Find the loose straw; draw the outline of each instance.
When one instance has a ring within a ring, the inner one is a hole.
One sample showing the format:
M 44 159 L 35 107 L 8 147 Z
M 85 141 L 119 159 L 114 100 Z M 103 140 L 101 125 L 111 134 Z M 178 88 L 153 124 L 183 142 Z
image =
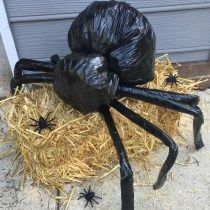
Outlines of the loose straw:
M 119 167 L 117 155 L 110 136 L 103 120 L 98 113 L 89 114 L 84 116 L 60 100 L 55 94 L 51 85 L 45 85 L 41 84 L 35 89 L 29 89 L 25 88 L 21 91 L 17 91 L 16 95 L 6 99 L 0 102 L 1 109 L 3 110 L 5 120 L 8 125 L 8 129 L 7 133 L 13 140 L 14 149 L 0 155 L 0 158 L 12 154 L 14 150 L 20 155 L 15 159 L 22 160 L 23 165 L 19 166 L 21 170 L 16 169 L 17 172 L 23 170 L 24 177 L 30 177 L 35 181 L 49 188 L 55 189 L 62 189 L 66 183 L 73 182 L 82 182 L 95 176 L 101 178 L 109 175 Z M 129 158 L 141 164 L 148 164 L 150 152 L 156 149 L 160 141 L 137 126 L 111 108 L 112 114 L 128 154 Z M 147 119 L 173 137 L 177 136 L 181 114 L 167 109 L 139 101 L 126 98 L 119 100 L 128 107 Z M 162 90 L 170 90 L 181 93 L 186 93 L 190 91 L 200 83 L 188 79 L 178 78 L 180 82 L 177 87 L 165 86 L 166 73 L 177 74 L 177 70 L 171 64 L 166 56 L 156 61 L 155 70 L 155 79 L 151 82 L 144 85 L 144 87 Z M 32 118 L 38 120 L 40 116 L 44 117 L 50 112 L 49 120 L 55 116 L 53 131 L 45 130 L 40 134 L 34 132 L 34 128 L 28 125 L 35 123 L 29 119 Z M 66 205 L 71 201 L 71 195 Z

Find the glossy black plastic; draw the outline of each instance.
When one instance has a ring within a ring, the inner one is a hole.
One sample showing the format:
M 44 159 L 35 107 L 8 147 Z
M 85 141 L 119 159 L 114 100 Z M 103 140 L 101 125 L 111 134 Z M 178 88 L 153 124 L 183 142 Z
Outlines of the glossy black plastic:
M 133 122 L 161 140 L 169 149 L 169 154 L 160 171 L 157 181 L 152 188 L 156 189 L 160 188 L 166 180 L 168 171 L 172 168 L 178 154 L 178 149 L 176 145 L 168 135 L 151 123 L 119 103 L 115 98 L 124 97 L 129 97 L 177 111 L 192 115 L 194 116 L 193 123 L 194 142 L 197 150 L 204 146 L 200 132 L 203 121 L 203 117 L 202 112 L 197 105 L 199 101 L 199 97 L 194 95 L 183 94 L 166 91 L 135 87 L 136 84 L 143 84 L 153 79 L 155 54 L 155 35 L 153 30 L 147 19 L 136 9 L 124 2 L 110 1 L 102 1 L 90 4 L 74 21 L 68 33 L 69 45 L 73 53 L 68 55 L 61 59 L 56 54 L 52 56 L 48 62 L 39 61 L 28 59 L 22 59 L 16 63 L 13 77 L 10 84 L 12 95 L 15 91 L 15 89 L 23 84 L 30 83 L 43 82 L 52 83 L 56 92 L 60 98 L 82 113 L 86 113 L 99 111 L 103 117 L 110 133 L 120 161 L 122 210 L 134 210 L 133 173 L 127 157 L 125 149 L 122 143 L 109 109 L 110 105 Z M 25 70 L 34 72 L 25 74 Z
M 196 149 L 200 149 L 204 146 L 200 133 L 201 127 L 204 122 L 203 114 L 202 113 L 201 109 L 197 106 L 196 105 L 198 102 L 198 97 L 197 97 L 193 95 L 174 93 L 169 92 L 165 91 L 156 91 L 138 87 L 124 86 L 119 86 L 118 91 L 119 95 L 121 96 L 125 96 L 133 98 L 140 100 L 160 106 L 184 113 L 189 114 L 194 116 L 193 123 L 194 142 Z
M 113 119 L 109 110 L 109 106 L 102 106 L 99 111 L 102 115 L 103 116 L 108 129 L 112 138 L 115 148 L 117 152 L 120 164 L 121 184 L 121 192 L 122 210 L 133 210 L 134 208 L 134 199 L 133 180 L 133 173 L 124 147 L 122 143 L 118 132 Z
M 166 180 L 167 174 L 174 164 L 178 154 L 178 148 L 174 141 L 164 132 L 154 125 L 145 119 L 126 107 L 116 100 L 114 100 L 111 105 L 114 108 L 123 115 L 130 120 L 141 127 L 145 130 L 161 140 L 168 148 L 169 146 L 169 152 L 168 156 L 166 160 L 161 168 L 158 178 L 156 182 L 153 186 L 153 189 L 158 189 L 163 186 L 163 185 Z
M 153 79 L 154 75 L 155 47 L 155 34 L 147 18 L 141 14 L 138 10 L 132 7 L 127 2 L 107 1 L 98 1 L 91 3 L 84 11 L 83 10 L 73 22 L 69 30 L 68 35 L 69 47 L 73 52 L 92 53 L 101 53 L 107 60 L 109 65 L 109 69 L 118 75 L 121 81 L 122 82 L 132 84 L 143 84 Z
M 88 113 L 96 111 L 101 105 L 109 104 L 114 97 L 118 87 L 119 80 L 117 75 L 112 72 L 108 70 L 107 63 L 104 57 L 100 55 L 96 54 L 90 54 L 88 55 L 73 53 L 64 57 L 57 65 L 54 72 L 54 80 L 53 85 L 55 91 L 61 99 L 68 103 L 74 108 L 83 113 Z

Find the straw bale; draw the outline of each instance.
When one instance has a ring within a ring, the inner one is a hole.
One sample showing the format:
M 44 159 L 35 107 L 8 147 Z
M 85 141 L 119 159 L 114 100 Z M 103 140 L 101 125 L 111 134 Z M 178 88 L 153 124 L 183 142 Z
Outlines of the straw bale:
M 98 113 L 92 113 L 87 115 L 83 115 L 61 101 L 54 92 L 51 85 L 38 84 L 35 88 L 30 88 L 24 87 L 21 91 L 17 91 L 15 96 L 10 97 L 0 102 L 1 109 L 3 110 L 5 119 L 8 125 L 8 129 L 6 137 L 1 142 L 8 142 L 11 138 L 14 148 L 7 155 L 16 151 L 16 161 L 15 174 L 21 173 L 39 183 L 47 187 L 61 189 L 66 183 L 73 182 L 81 182 L 95 176 L 99 176 L 103 177 L 110 174 L 114 169 L 119 167 L 116 153 L 110 136 L 103 120 Z M 144 164 L 148 162 L 151 151 L 155 150 L 160 143 L 158 139 L 149 134 L 112 109 L 111 110 L 112 114 L 130 159 Z M 181 114 L 167 109 L 139 101 L 125 98 L 119 100 L 128 107 L 150 121 L 173 137 L 177 136 Z M 194 81 L 182 78 L 178 78 L 179 82 L 178 86 L 165 86 L 166 73 L 178 74 L 176 69 L 170 62 L 166 55 L 156 60 L 155 71 L 155 79 L 151 82 L 144 85 L 145 87 L 163 90 L 170 90 L 182 93 L 188 93 L 200 83 Z M 40 116 L 44 117 L 51 111 L 49 119 L 55 118 L 52 123 L 56 124 L 52 131 L 48 130 L 43 130 L 41 134 L 34 132 L 34 127 L 28 125 L 35 123 L 29 118 L 39 119 Z

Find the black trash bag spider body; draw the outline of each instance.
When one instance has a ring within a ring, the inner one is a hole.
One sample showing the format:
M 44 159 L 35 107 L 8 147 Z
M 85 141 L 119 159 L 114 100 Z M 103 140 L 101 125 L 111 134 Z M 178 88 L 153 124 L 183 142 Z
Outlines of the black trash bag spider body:
M 53 55 L 50 62 L 45 62 L 27 59 L 22 59 L 16 63 L 14 72 L 14 76 L 11 81 L 11 91 L 13 94 L 17 86 L 28 83 L 34 83 L 47 82 L 53 84 L 54 89 L 60 98 L 82 113 L 87 113 L 96 111 L 100 112 L 104 119 L 109 131 L 118 154 L 120 163 L 121 183 L 121 197 L 123 210 L 134 210 L 133 173 L 127 157 L 125 149 L 122 143 L 109 109 L 111 106 L 130 120 L 161 140 L 169 149 L 169 153 L 167 158 L 161 169 L 156 182 L 153 186 L 154 189 L 158 189 L 164 184 L 168 172 L 172 167 L 177 157 L 178 152 L 178 148 L 174 141 L 164 132 L 154 125 L 117 101 L 117 98 L 125 96 L 150 103 L 170 109 L 189 114 L 194 116 L 193 124 L 194 140 L 196 150 L 204 146 L 200 132 L 201 126 L 203 123 L 203 116 L 201 111 L 197 105 L 199 101 L 199 97 L 195 95 L 182 94 L 166 91 L 136 87 L 137 84 L 143 84 L 153 79 L 154 71 L 155 49 L 155 34 L 148 20 L 137 10 L 124 2 L 110 1 L 105 1 L 101 2 L 94 2 L 87 7 L 74 21 L 69 31 L 68 36 L 69 45 L 72 53 L 61 59 L 57 55 Z M 40 71 L 45 73 L 27 74 L 23 74 L 23 70 Z

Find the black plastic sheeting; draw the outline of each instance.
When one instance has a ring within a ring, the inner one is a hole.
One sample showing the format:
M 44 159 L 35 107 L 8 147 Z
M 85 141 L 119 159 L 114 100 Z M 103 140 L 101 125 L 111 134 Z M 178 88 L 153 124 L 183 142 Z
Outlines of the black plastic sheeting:
M 121 83 L 138 84 L 143 84 L 153 79 L 154 73 L 155 49 L 155 34 L 148 20 L 136 9 L 124 2 L 110 1 L 102 1 L 100 2 L 96 1 L 89 5 L 85 10 L 80 13 L 71 26 L 68 35 L 69 46 L 72 52 L 89 53 L 98 53 L 103 55 L 108 62 L 109 69 L 118 75 Z
M 109 104 L 114 97 L 117 90 L 119 80 L 117 75 L 112 72 L 108 70 L 107 62 L 103 56 L 96 54 L 91 54 L 87 55 L 83 54 L 73 53 L 68 55 L 58 63 L 54 73 L 54 81 L 53 83 L 54 89 L 61 99 L 68 103 L 75 109 L 83 113 L 87 113 L 92 112 L 98 109 L 101 105 L 105 104 Z

